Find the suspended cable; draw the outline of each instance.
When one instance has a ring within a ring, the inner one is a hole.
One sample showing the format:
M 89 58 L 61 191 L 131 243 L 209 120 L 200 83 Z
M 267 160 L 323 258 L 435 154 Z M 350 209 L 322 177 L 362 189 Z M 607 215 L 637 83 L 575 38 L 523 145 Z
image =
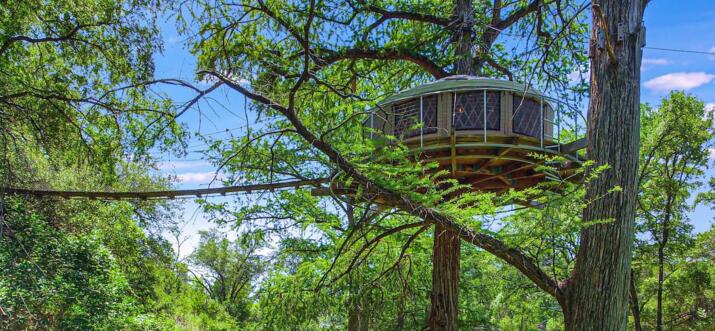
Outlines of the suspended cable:
M 329 182 L 330 178 L 320 178 L 311 180 L 300 180 L 272 183 L 221 187 L 215 188 L 177 190 L 146 191 L 138 192 L 118 192 L 96 191 L 75 191 L 43 190 L 19 188 L 0 188 L 0 192 L 19 195 L 28 195 L 42 197 L 80 198 L 110 200 L 139 199 L 143 200 L 152 199 L 170 199 L 195 196 L 196 197 L 202 197 L 210 195 L 225 195 L 228 193 L 245 192 L 249 193 L 257 191 L 272 191 L 277 189 L 292 188 L 297 188 L 305 186 L 309 186 L 318 187 L 322 184 Z
M 664 51 L 674 52 L 687 53 L 699 54 L 710 55 L 715 55 L 715 52 L 707 51 L 688 50 L 678 49 L 667 48 L 653 47 L 643 47 L 646 49 Z

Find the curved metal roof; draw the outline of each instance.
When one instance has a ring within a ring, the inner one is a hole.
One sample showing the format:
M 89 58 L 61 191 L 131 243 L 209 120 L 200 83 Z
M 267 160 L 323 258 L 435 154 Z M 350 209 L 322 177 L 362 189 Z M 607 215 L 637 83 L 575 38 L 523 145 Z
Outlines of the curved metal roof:
M 532 88 L 525 84 L 512 81 L 465 75 L 454 75 L 415 87 L 398 92 L 398 93 L 388 97 L 378 104 L 385 105 L 402 100 L 429 94 L 459 90 L 483 89 L 504 90 L 539 98 L 544 95 L 540 92 Z

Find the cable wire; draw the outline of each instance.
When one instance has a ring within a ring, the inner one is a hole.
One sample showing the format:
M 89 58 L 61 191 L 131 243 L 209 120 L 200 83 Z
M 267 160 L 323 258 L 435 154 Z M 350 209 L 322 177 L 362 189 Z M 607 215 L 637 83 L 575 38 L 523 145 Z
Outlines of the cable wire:
M 686 53 L 700 54 L 709 55 L 715 55 L 715 52 L 705 51 L 688 50 L 678 49 L 669 48 L 653 47 L 644 47 L 644 49 L 675 52 Z

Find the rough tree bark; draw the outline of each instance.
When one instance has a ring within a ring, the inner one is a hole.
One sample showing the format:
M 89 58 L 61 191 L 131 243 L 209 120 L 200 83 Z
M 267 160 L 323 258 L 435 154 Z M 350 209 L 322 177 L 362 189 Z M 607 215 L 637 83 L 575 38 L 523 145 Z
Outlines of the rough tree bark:
M 474 28 L 474 8 L 471 0 L 456 0 L 453 16 L 457 23 L 454 28 L 454 38 L 456 59 L 454 73 L 459 74 L 470 75 L 474 74 L 473 57 L 472 51 L 473 43 L 472 36 Z
M 579 248 L 572 276 L 565 286 L 565 296 L 562 302 L 567 330 L 625 330 L 627 325 L 628 305 L 637 185 L 639 142 L 640 60 L 641 62 L 643 0 L 600 0 L 593 2 L 592 14 L 591 83 L 588 116 L 588 156 L 599 165 L 607 164 L 611 167 L 600 174 L 597 179 L 588 184 L 586 198 L 591 203 L 583 213 L 584 222 L 607 221 L 582 229 Z M 622 191 L 608 192 L 617 186 L 621 187 Z
M 458 234 L 439 225 L 435 225 L 433 253 L 432 290 L 430 315 L 429 324 L 431 330 L 458 330 L 459 288 L 460 256 L 461 237 Z
M 461 239 L 458 233 L 439 225 L 435 225 L 433 256 L 432 287 L 429 326 L 430 330 L 458 330 L 460 254 Z M 473 74 L 472 33 L 474 26 L 474 10 L 471 0 L 456 0 L 452 19 L 459 23 L 454 28 L 455 62 L 454 73 L 469 75 Z

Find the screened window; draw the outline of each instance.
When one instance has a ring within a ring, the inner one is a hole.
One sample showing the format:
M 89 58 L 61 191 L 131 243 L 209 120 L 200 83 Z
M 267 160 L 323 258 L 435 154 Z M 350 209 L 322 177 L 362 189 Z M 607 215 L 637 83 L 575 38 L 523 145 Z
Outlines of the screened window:
M 538 138 L 541 137 L 542 126 L 541 115 L 541 106 L 540 102 L 532 99 L 524 98 L 515 95 L 513 99 L 513 131 L 516 133 Z
M 423 119 L 423 130 L 424 134 L 429 134 L 437 132 L 437 108 L 438 98 L 436 94 L 431 96 L 426 96 L 422 98 L 423 109 L 422 113 Z
M 397 137 L 408 138 L 420 135 L 420 128 L 415 128 L 420 122 L 420 98 L 416 98 L 397 104 L 392 107 L 395 116 L 394 127 L 394 135 Z M 437 95 L 427 96 L 422 98 L 422 108 L 423 132 L 426 134 L 437 132 Z
M 474 91 L 470 92 L 457 93 L 454 102 L 454 111 L 453 115 L 455 130 L 461 130 L 475 129 L 482 130 L 484 127 L 484 116 L 485 112 L 484 105 L 484 91 Z M 500 115 L 501 103 L 500 92 L 496 91 L 486 91 L 486 128 L 489 130 L 500 130 Z

